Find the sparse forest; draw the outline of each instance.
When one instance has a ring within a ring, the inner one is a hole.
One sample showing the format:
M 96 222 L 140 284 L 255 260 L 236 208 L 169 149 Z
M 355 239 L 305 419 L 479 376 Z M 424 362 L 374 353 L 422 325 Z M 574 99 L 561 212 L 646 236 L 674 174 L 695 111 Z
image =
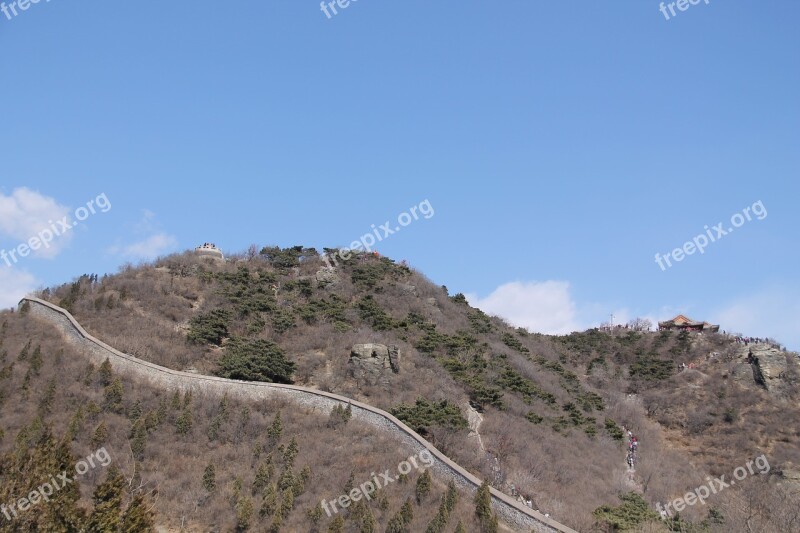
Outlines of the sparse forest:
M 592 330 L 559 337 L 528 333 L 469 306 L 462 294 L 454 295 L 403 264 L 369 254 L 357 254 L 330 270 L 314 249 L 268 247 L 219 262 L 186 253 L 103 277 L 88 275 L 39 295 L 67 309 L 94 335 L 122 351 L 166 367 L 238 379 L 297 384 L 347 396 L 392 412 L 459 464 L 498 489 L 531 502 L 531 506 L 580 531 L 788 531 L 800 529 L 796 486 L 788 475 L 800 461 L 800 398 L 796 358 L 789 356 L 781 396 L 741 377 L 737 348 L 724 336 L 648 331 L 642 320 L 621 331 Z M 485 494 L 458 494 L 438 479 L 422 473 L 335 517 L 324 516 L 317 502 L 343 494 L 354 482 L 402 461 L 405 451 L 386 436 L 352 422 L 346 412 L 318 413 L 274 403 L 250 405 L 148 389 L 119 379 L 109 367 L 94 367 L 62 346 L 56 333 L 20 312 L 2 314 L 2 398 L 4 464 L 14 465 L 22 452 L 49 438 L 77 458 L 104 444 L 113 455 L 116 475 L 100 471 L 83 481 L 64 512 L 78 520 L 92 520 L 92 495 L 104 483 L 122 487 L 112 499 L 121 525 L 134 508 L 138 520 L 176 528 L 228 531 L 495 531 L 503 527 L 486 508 Z M 720 476 L 763 453 L 774 467 L 768 475 L 754 477 L 663 523 L 654 504 L 667 502 L 704 483 L 706 476 Z M 367 343 L 396 348 L 398 355 L 390 367 L 353 356 L 353 346 Z M 643 444 L 634 480 L 626 474 L 623 426 L 634 430 Z M 699 361 L 693 370 L 679 371 L 679 362 Z M 19 493 L 15 481 L 3 495 Z

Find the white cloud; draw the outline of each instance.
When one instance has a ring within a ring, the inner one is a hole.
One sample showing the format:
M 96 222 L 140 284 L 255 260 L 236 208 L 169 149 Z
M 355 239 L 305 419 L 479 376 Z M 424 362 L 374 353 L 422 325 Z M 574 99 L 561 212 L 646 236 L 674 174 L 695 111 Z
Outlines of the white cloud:
M 637 313 L 627 308 L 592 302 L 576 302 L 571 295 L 571 287 L 569 282 L 552 280 L 541 282 L 511 282 L 500 286 L 485 298 L 480 298 L 474 294 L 465 295 L 472 306 L 477 307 L 490 314 L 500 316 L 514 326 L 523 327 L 536 332 L 561 335 L 596 327 L 608 322 L 613 314 L 614 325 L 625 324 L 637 317 L 649 319 L 655 328 L 659 320 L 674 316 L 678 312 L 672 307 L 663 307 L 656 312 Z
M 14 248 L 19 244 L 27 241 L 53 225 L 58 227 L 58 223 L 63 217 L 71 215 L 71 210 L 67 207 L 59 204 L 52 198 L 26 188 L 16 188 L 8 197 L 0 192 L 0 233 L 17 241 L 9 249 Z M 42 247 L 31 253 L 35 256 L 50 259 L 54 258 L 65 248 L 72 236 L 71 232 L 66 232 L 54 239 L 48 247 Z
M 179 245 L 176 238 L 161 230 L 155 213 L 147 209 L 143 209 L 141 218 L 133 228 L 134 235 L 149 235 L 130 244 L 122 245 L 117 244 L 108 249 L 109 253 L 131 260 L 150 261 L 173 250 Z
M 543 282 L 511 282 L 500 286 L 485 298 L 478 298 L 475 294 L 466 295 L 470 304 L 489 314 L 500 316 L 516 327 L 524 327 L 535 332 L 554 334 L 565 334 L 584 329 L 577 322 L 577 307 L 570 294 L 570 286 L 568 282 L 558 281 L 545 281 Z
M 16 307 L 20 299 L 36 289 L 40 285 L 34 276 L 24 271 L 18 271 L 8 267 L 0 266 L 0 297 L 0 308 L 4 308 Z
M 179 244 L 176 238 L 165 233 L 158 233 L 138 242 L 123 246 L 112 247 L 111 252 L 129 259 L 144 260 L 152 260 L 175 248 Z
M 796 350 L 800 349 L 800 288 L 794 287 L 770 287 L 742 296 L 723 307 L 712 313 L 713 322 L 721 324 L 721 329 L 728 331 L 756 337 L 771 337 L 786 345 L 789 349 Z

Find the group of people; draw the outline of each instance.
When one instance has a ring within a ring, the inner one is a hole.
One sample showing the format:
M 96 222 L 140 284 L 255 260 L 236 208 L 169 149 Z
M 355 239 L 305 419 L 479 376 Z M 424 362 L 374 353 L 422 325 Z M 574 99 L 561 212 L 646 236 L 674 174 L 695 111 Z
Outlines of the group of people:
M 774 340 L 769 338 L 754 337 L 738 335 L 731 335 L 724 332 L 724 333 L 733 338 L 734 342 L 738 344 L 746 346 L 750 344 L 766 344 L 772 347 L 782 351 L 786 351 L 786 348 L 781 345 Z
M 638 450 L 639 443 L 638 438 L 634 435 L 630 429 L 623 426 L 623 431 L 626 433 L 629 440 L 627 450 L 626 462 L 630 468 L 634 468 L 636 461 L 636 454 Z

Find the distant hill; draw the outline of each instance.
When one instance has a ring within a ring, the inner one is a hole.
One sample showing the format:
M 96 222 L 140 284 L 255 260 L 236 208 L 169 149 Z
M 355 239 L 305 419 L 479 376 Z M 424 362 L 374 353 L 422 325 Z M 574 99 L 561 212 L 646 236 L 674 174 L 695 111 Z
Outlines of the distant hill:
M 800 377 L 796 356 L 761 345 L 744 347 L 725 335 L 625 330 L 589 331 L 558 337 L 518 330 L 469 306 L 462 294 L 453 295 L 403 264 L 370 254 L 358 254 L 330 269 L 314 248 L 269 248 L 219 261 L 188 252 L 102 278 L 89 275 L 38 295 L 69 310 L 89 332 L 121 351 L 169 368 L 233 378 L 297 384 L 346 396 L 394 413 L 462 467 L 579 531 L 666 530 L 654 507 L 679 496 L 764 454 L 772 465 L 769 474 L 750 477 L 682 513 L 669 527 L 691 531 L 798 531 L 797 467 L 800 463 Z M 311 529 L 308 513 L 325 494 L 335 495 L 348 486 L 350 471 L 356 481 L 402 460 L 391 441 L 350 421 L 346 431 L 330 421 L 331 413 L 313 414 L 278 405 L 249 406 L 180 398 L 133 383 L 122 383 L 123 399 L 115 403 L 107 398 L 114 380 L 61 346 L 57 334 L 17 313 L 3 313 L 4 388 L 2 451 L 11 454 L 21 438 L 31 444 L 48 426 L 56 436 L 69 435 L 75 456 L 89 453 L 94 436 L 105 423 L 108 446 L 126 458 L 128 488 L 125 504 L 142 494 L 159 525 L 224 530 L 275 527 L 275 512 L 260 514 L 265 499 L 293 496 L 276 527 L 287 532 Z M 343 531 L 361 531 L 369 513 L 377 531 L 385 530 L 408 496 L 414 499 L 415 478 L 387 490 L 384 502 L 372 502 L 346 521 Z M 412 531 L 424 531 L 435 516 L 447 487 L 434 479 L 434 491 L 415 505 Z M 627 473 L 622 425 L 634 431 L 641 442 L 635 475 Z M 481 530 L 471 498 L 462 495 L 458 504 L 467 531 Z M 289 466 L 297 477 L 308 466 L 304 487 L 279 482 Z M 20 356 L 26 346 L 45 355 L 38 374 L 31 369 L 30 355 Z M 203 489 L 204 471 L 213 463 L 218 480 L 215 491 Z M 284 431 L 278 439 L 265 439 L 279 410 Z M 270 457 L 273 468 L 269 483 L 253 483 Z M 293 436 L 299 451 L 291 462 L 284 458 Z M 325 532 L 333 521 L 326 516 L 315 525 Z M 22 400 L 23 410 L 9 409 L 11 398 Z M 103 479 L 99 472 L 85 490 Z M 632 492 L 642 497 L 619 499 Z

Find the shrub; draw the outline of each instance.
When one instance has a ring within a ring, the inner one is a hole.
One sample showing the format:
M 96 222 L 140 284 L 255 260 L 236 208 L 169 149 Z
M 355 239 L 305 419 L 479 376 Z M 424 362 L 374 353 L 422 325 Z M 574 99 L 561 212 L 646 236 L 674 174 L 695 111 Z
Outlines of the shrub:
M 298 266 L 304 260 L 318 256 L 317 251 L 313 248 L 305 248 L 302 246 L 296 246 L 288 248 L 281 248 L 276 246 L 274 247 L 265 247 L 260 251 L 260 255 L 264 256 L 271 262 L 274 267 L 279 268 L 286 269 Z
M 614 420 L 607 418 L 605 420 L 605 428 L 608 433 L 614 440 L 621 441 L 624 437 L 624 433 Z
M 281 383 L 292 383 L 292 375 L 295 369 L 295 364 L 288 360 L 283 350 L 273 342 L 261 339 L 247 339 L 235 338 L 227 345 L 225 354 L 220 360 L 220 367 L 217 374 L 222 377 L 250 381 L 259 381 Z
M 523 346 L 519 339 L 510 333 L 503 333 L 502 340 L 505 345 L 519 352 L 524 353 L 529 353 L 530 351 L 527 347 Z
M 652 510 L 642 496 L 634 492 L 630 492 L 619 496 L 622 504 L 616 507 L 605 505 L 598 508 L 592 513 L 594 517 L 608 525 L 613 530 L 629 530 L 639 526 L 647 522 L 658 520 L 659 516 Z
M 651 356 L 638 356 L 634 364 L 631 365 L 630 370 L 631 377 L 645 381 L 658 381 L 667 379 L 673 375 L 674 371 L 674 364 L 670 361 L 657 359 Z
M 395 327 L 394 321 L 380 306 L 374 299 L 372 295 L 367 295 L 360 300 L 357 305 L 359 312 L 361 318 L 376 330 L 389 330 Z
M 467 428 L 468 424 L 457 405 L 452 404 L 445 400 L 438 402 L 429 402 L 423 398 L 418 398 L 413 406 L 402 404 L 392 409 L 391 413 L 419 433 L 428 434 L 431 428 L 436 426 L 456 429 Z
M 223 339 L 228 336 L 228 330 L 231 318 L 229 311 L 222 309 L 217 309 L 190 319 L 190 329 L 188 335 L 188 340 L 198 344 L 213 344 L 218 346 L 222 344 Z

